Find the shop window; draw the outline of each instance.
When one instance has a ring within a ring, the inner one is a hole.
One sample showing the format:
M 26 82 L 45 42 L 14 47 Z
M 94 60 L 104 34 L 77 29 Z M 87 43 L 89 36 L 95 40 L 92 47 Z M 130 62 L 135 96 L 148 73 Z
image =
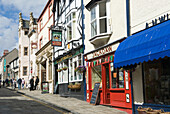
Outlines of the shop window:
M 27 74 L 27 67 L 23 67 L 23 76 L 26 76 Z
M 170 71 L 169 69 L 170 59 L 168 58 L 164 59 L 150 62 L 144 63 L 144 76 L 145 98 L 145 103 L 158 104 L 166 105 L 170 105 Z
M 95 6 L 91 9 L 91 37 L 94 37 L 95 35 L 104 34 L 102 33 L 107 33 L 107 20 L 108 16 L 107 18 L 106 2 L 101 2 Z M 98 27 L 99 29 L 99 30 L 97 29 Z
M 114 69 L 113 64 L 112 62 L 111 65 L 111 70 L 112 84 L 112 88 L 124 88 L 124 72 L 123 68 L 118 69 Z
M 24 47 L 24 56 L 27 56 L 28 54 L 28 47 Z
M 94 84 L 97 82 L 103 83 L 102 82 L 102 78 L 101 69 L 101 65 L 96 66 L 92 67 L 92 90 L 94 88 Z M 100 83 L 100 89 L 101 87 L 102 83 L 101 85 Z
M 24 31 L 24 35 L 28 35 L 28 31 Z

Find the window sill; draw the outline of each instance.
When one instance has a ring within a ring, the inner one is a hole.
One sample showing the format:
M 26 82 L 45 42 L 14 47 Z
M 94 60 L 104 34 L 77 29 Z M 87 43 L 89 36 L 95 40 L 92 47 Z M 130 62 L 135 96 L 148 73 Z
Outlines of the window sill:
M 113 89 L 113 88 L 108 90 L 113 91 L 119 91 L 124 92 L 125 90 L 125 88 L 117 88 Z

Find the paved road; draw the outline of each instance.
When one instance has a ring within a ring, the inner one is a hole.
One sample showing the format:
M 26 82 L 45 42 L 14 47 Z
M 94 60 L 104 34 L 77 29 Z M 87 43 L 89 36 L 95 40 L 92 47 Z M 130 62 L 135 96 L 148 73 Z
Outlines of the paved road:
M 20 94 L 15 91 L 12 91 L 8 89 L 4 88 L 0 88 L 0 114 L 58 114 L 69 113 L 65 111 L 54 106 L 50 106 L 50 105 L 37 100 L 31 98 Z

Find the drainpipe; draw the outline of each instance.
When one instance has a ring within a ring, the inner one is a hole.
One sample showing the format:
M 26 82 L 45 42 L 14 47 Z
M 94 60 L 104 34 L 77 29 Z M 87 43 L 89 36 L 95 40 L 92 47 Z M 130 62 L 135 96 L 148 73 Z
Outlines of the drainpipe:
M 84 12 L 84 7 L 83 0 L 81 0 L 81 4 L 82 16 L 82 39 L 83 51 L 83 55 L 84 53 L 85 48 L 84 41 L 85 37 L 84 32 L 84 27 L 85 29 L 84 24 L 84 14 L 83 10 Z M 85 71 L 83 74 L 84 90 L 84 101 L 86 101 L 86 84 Z M 84 61 L 84 55 L 82 59 L 83 61 L 83 67 L 85 64 L 84 63 L 85 59 Z

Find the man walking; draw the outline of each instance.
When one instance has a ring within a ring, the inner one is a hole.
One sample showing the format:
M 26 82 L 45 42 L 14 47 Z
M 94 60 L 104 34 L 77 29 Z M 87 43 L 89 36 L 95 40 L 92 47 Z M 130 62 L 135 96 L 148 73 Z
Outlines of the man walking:
M 33 90 L 34 85 L 34 81 L 33 77 L 34 79 L 33 75 L 30 80 L 30 91 Z
M 37 86 L 39 82 L 39 80 L 38 76 L 36 76 L 35 87 L 35 91 L 37 88 Z
M 17 82 L 18 84 L 18 89 L 21 89 L 21 85 L 22 81 L 20 77 Z

